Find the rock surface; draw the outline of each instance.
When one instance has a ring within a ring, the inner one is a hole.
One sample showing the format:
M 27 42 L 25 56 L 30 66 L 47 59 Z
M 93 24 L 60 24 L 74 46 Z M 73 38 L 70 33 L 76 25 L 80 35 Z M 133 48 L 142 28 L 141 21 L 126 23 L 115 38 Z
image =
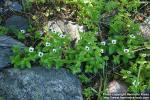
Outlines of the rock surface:
M 67 21 L 57 20 L 53 20 L 48 22 L 48 26 L 49 30 L 50 30 L 54 32 L 62 33 L 69 34 L 72 40 L 75 40 L 76 38 L 76 41 L 80 40 L 80 36 L 79 32 L 84 32 L 85 31 L 84 27 L 74 23 L 75 22 Z
M 22 6 L 17 2 L 13 2 L 9 5 L 9 9 L 13 11 L 21 12 L 22 8 Z
M 4 13 L 3 12 L 3 8 L 0 8 L 0 14 Z
M 114 80 L 110 82 L 108 88 L 108 94 L 112 94 L 119 93 L 119 94 L 123 93 L 127 93 L 127 86 L 121 82 Z
M 147 18 L 140 26 L 141 33 L 145 39 L 148 39 L 150 36 L 150 18 Z
M 79 80 L 74 76 L 68 72 L 64 69 L 58 69 L 60 70 L 52 69 L 48 70 L 48 69 L 41 67 L 39 67 L 35 66 L 37 67 L 33 67 L 30 69 L 23 69 L 25 70 L 10 68 L 12 69 L 6 69 L 1 72 L 0 73 L 0 97 L 1 95 L 4 99 L 5 100 L 82 100 L 81 89 Z
M 19 29 L 20 30 L 26 30 L 28 27 L 28 22 L 24 17 L 20 16 L 12 15 L 14 16 L 12 16 L 6 20 L 6 27 Z
M 0 0 L 0 3 L 4 3 L 4 0 Z
M 14 45 L 21 45 L 19 46 L 24 47 L 24 45 L 16 40 L 8 36 L 0 36 L 0 69 L 1 69 L 10 65 L 10 57 L 12 54 L 11 46 L 12 47 Z

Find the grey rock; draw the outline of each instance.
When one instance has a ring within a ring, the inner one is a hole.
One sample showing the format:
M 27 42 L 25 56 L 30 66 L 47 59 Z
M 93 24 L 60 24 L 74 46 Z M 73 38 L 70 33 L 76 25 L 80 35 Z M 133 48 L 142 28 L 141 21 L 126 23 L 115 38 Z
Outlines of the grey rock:
M 4 0 L 4 6 L 7 7 L 12 4 L 12 1 L 8 0 Z
M 3 12 L 3 8 L 0 8 L 0 14 L 4 13 Z
M 71 39 L 74 40 L 76 39 L 77 40 L 76 43 L 79 39 L 80 41 L 80 36 L 79 32 L 84 32 L 85 30 L 84 26 L 81 26 L 71 21 L 56 20 L 52 20 L 48 22 L 48 26 L 49 30 L 54 31 L 52 32 L 64 33 L 70 35 Z
M 4 0 L 0 0 L 0 4 L 5 2 L 4 1 Z
M 18 16 L 14 15 L 12 16 L 6 20 L 6 26 L 9 28 L 13 28 L 21 30 L 26 30 L 28 27 L 28 23 L 27 19 L 21 16 Z
M 22 8 L 22 6 L 17 2 L 13 2 L 9 5 L 9 9 L 13 11 L 21 12 Z
M 150 89 L 145 89 L 143 92 L 143 93 L 148 94 L 150 94 Z
M 127 87 L 124 83 L 119 81 L 114 80 L 110 82 L 108 86 L 108 94 L 114 94 L 118 93 L 119 94 L 123 93 L 127 93 Z
M 26 69 L 20 70 L 22 69 L 16 69 L 12 68 L 3 70 L 4 71 L 0 72 L 0 97 L 1 95 L 4 99 L 5 100 L 83 100 L 81 93 L 81 89 L 79 80 L 73 75 L 68 72 L 64 69 L 61 69 L 57 70 L 53 68 L 51 69 L 47 69 L 43 67 L 42 67 L 35 66 L 30 69 Z
M 150 17 L 146 19 L 140 26 L 140 28 L 141 32 L 138 34 L 142 34 L 142 36 L 146 39 L 148 39 L 150 36 Z
M 6 8 L 0 8 L 0 14 L 3 15 L 8 13 L 6 12 L 10 10 Z
M 23 44 L 12 38 L 8 36 L 0 36 L 0 70 L 4 68 L 9 66 L 11 61 L 10 60 L 10 56 L 12 56 L 12 50 L 11 49 L 13 45 L 19 45 L 20 47 L 24 47 L 24 44 Z

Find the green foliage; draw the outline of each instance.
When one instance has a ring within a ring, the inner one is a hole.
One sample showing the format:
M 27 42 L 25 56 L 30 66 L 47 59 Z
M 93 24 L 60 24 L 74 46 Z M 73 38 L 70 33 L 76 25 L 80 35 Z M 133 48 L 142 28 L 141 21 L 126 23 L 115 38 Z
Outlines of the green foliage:
M 76 48 L 72 49 L 69 49 L 67 53 L 68 59 L 75 62 L 72 62 L 71 69 L 74 72 L 72 73 L 76 73 L 81 72 L 80 66 L 81 68 L 83 62 L 84 64 L 85 62 L 85 72 L 96 73 L 104 67 L 105 63 L 105 57 L 102 57 L 102 55 L 100 51 L 103 48 L 99 46 L 98 46 L 96 42 L 96 37 L 94 37 L 93 33 L 89 32 L 90 33 L 85 32 L 87 33 L 82 33 L 81 36 L 81 40 L 79 40 L 78 45 L 77 43 Z
M 119 6 L 119 2 L 111 1 L 107 3 L 106 4 L 105 9 L 107 12 L 111 12 L 112 10 L 117 8 Z
M 18 31 L 17 30 L 16 35 L 19 40 L 25 40 L 25 33 L 21 32 L 22 31 Z
M 0 97 L 0 100 L 4 100 L 3 97 Z
M 141 49 L 139 48 L 141 47 L 145 49 L 149 48 L 148 46 L 149 42 L 142 42 L 142 37 L 138 35 L 133 35 L 133 34 L 125 36 L 118 36 L 110 37 L 104 46 L 102 43 L 97 41 L 96 37 L 90 32 L 82 33 L 81 36 L 81 40 L 78 41 L 75 48 L 71 48 L 68 36 L 62 35 L 64 34 L 54 33 L 50 32 L 49 34 L 44 37 L 42 37 L 42 41 L 32 49 L 35 49 L 32 51 L 30 51 L 31 47 L 27 48 L 22 52 L 20 51 L 19 47 L 15 46 L 13 49 L 14 55 L 12 58 L 12 63 L 16 66 L 14 67 L 25 68 L 30 68 L 31 66 L 31 62 L 34 62 L 39 61 L 40 64 L 49 68 L 53 67 L 54 65 L 57 69 L 65 65 L 74 73 L 81 73 L 84 71 L 80 69 L 85 66 L 84 72 L 87 73 L 97 73 L 105 67 L 106 61 L 110 63 L 115 63 L 113 64 L 118 65 L 124 62 L 124 66 L 126 66 L 126 64 L 131 67 L 127 67 L 131 72 L 132 73 L 133 70 L 131 70 L 132 66 L 133 63 L 137 65 L 140 63 L 144 63 L 145 60 L 139 62 L 139 58 L 137 58 L 137 49 Z M 126 75 L 130 75 L 130 74 L 126 74 L 126 70 L 122 69 L 124 70 L 120 72 L 123 74 L 123 77 L 127 77 Z M 136 78 L 136 76 L 132 77 L 131 78 L 132 74 L 131 76 L 129 76 L 131 81 Z M 146 68 L 149 68 L 149 62 L 145 62 L 147 63 Z M 139 73 L 138 69 L 137 71 L 133 73 Z M 138 62 L 134 61 L 137 59 Z M 82 77 L 80 78 L 84 78 L 86 77 Z M 105 54 L 106 52 L 107 56 Z M 143 64 L 142 65 L 139 66 L 143 66 Z M 133 88 L 130 89 L 133 90 Z M 140 80 L 143 81 L 145 80 Z
M 8 31 L 8 29 L 2 26 L 0 26 L 0 36 L 3 35 L 5 35 Z
M 24 51 L 20 49 L 20 47 L 16 45 L 15 45 L 12 50 L 13 50 L 13 52 L 15 56 L 12 56 L 11 59 L 12 63 L 14 63 L 14 67 L 16 67 L 16 69 L 19 65 L 19 68 L 23 68 L 28 67 L 26 68 L 31 68 L 31 63 L 29 62 L 34 61 L 35 61 L 35 60 L 37 57 L 36 52 L 27 53 L 29 52 L 27 47 L 26 49 L 25 47 L 25 50 Z
M 105 63 L 106 57 L 102 57 L 102 55 L 100 52 L 100 46 L 99 48 L 96 44 L 96 39 L 95 37 L 91 38 L 92 33 L 87 33 L 83 34 L 83 37 L 76 46 L 76 48 L 71 48 L 70 45 L 69 38 L 65 38 L 65 35 L 64 35 L 57 33 L 48 33 L 50 34 L 42 38 L 42 42 L 41 42 L 35 47 L 33 52 L 29 50 L 31 49 L 31 47 L 27 48 L 26 48 L 24 52 L 22 52 L 21 57 L 19 54 L 15 54 L 20 52 L 16 46 L 13 49 L 15 55 L 18 55 L 13 57 L 12 58 L 12 62 L 17 68 L 17 66 L 23 68 L 23 66 L 26 67 L 31 67 L 30 61 L 34 61 L 37 59 L 41 65 L 46 66 L 50 68 L 52 66 L 56 66 L 56 68 L 62 67 L 65 64 L 70 67 L 68 68 L 71 69 L 73 73 L 80 73 L 81 71 L 81 65 L 82 63 L 86 63 L 85 68 L 86 66 L 85 72 L 88 72 L 95 73 L 99 70 L 103 68 Z M 62 56 L 63 55 L 66 57 L 62 58 Z
M 146 60 L 147 54 L 140 54 L 142 55 L 138 58 L 137 59 L 134 64 L 133 62 L 129 62 L 132 64 L 131 65 L 128 70 L 122 69 L 121 72 L 123 76 L 123 77 L 126 81 L 127 82 L 130 84 L 129 91 L 136 92 L 134 93 L 140 92 L 146 89 L 149 89 L 150 88 L 149 85 L 149 80 L 144 80 L 146 79 L 150 79 L 149 75 L 150 73 L 149 69 L 150 65 L 150 62 Z
M 122 80 L 126 81 L 128 83 L 130 92 L 139 92 L 144 90 L 150 87 L 149 75 L 150 71 L 150 63 L 149 59 L 150 53 L 149 51 L 150 47 L 150 41 L 145 41 L 142 36 L 136 34 L 139 30 L 139 24 L 134 22 L 133 18 L 132 18 L 131 14 L 135 12 L 139 6 L 139 0 L 122 0 L 118 1 L 110 0 L 106 2 L 106 0 L 65 0 L 64 3 L 69 4 L 75 4 L 78 8 L 78 14 L 76 20 L 80 23 L 84 24 L 92 31 L 81 33 L 80 35 L 80 39 L 73 49 L 71 46 L 70 37 L 62 34 L 50 32 L 43 36 L 38 33 L 40 32 L 30 31 L 35 35 L 30 37 L 33 42 L 40 39 L 40 42 L 36 43 L 36 45 L 31 43 L 31 45 L 23 50 L 18 48 L 20 47 L 14 46 L 13 50 L 14 54 L 11 58 L 13 63 L 15 67 L 20 68 L 31 68 L 32 64 L 37 63 L 48 68 L 54 67 L 59 68 L 64 67 L 70 70 L 80 78 L 82 83 L 88 84 L 91 80 L 87 78 L 86 74 L 100 74 L 100 72 L 107 76 L 107 70 L 109 69 L 113 70 L 113 66 L 117 67 L 122 66 L 115 72 L 122 76 Z M 108 38 L 106 41 L 99 41 L 94 33 L 98 31 L 98 25 L 99 21 L 103 18 L 102 14 L 109 13 L 115 10 L 118 10 L 118 13 L 112 16 L 111 17 L 108 26 L 109 27 Z M 89 87 L 83 90 L 84 97 L 88 100 L 94 95 L 99 95 L 99 92 L 104 90 L 95 89 L 91 87 Z M 43 0 L 39 0 L 37 3 L 41 2 L 44 3 L 47 1 Z M 17 38 L 24 38 L 20 33 Z M 31 2 L 36 2 L 32 0 Z M 106 70 L 106 72 L 103 71 Z
M 22 0 L 22 4 L 24 8 L 25 11 L 25 9 L 29 9 L 33 6 L 31 5 L 35 3 L 38 4 L 42 3 L 42 4 L 46 3 L 46 0 Z
M 85 100 L 92 100 L 90 99 L 93 95 L 94 97 L 95 92 L 96 93 L 98 92 L 91 87 L 89 87 L 83 90 L 83 92 L 84 96 L 88 99 Z
M 99 17 L 101 12 L 102 12 L 105 5 L 104 0 L 66 0 L 66 3 L 71 4 L 69 3 L 73 4 L 71 3 L 77 4 L 77 5 L 79 9 L 78 13 L 77 20 L 79 23 L 82 23 L 88 26 L 88 28 L 96 30 L 98 29 L 97 25 L 98 26 Z
M 63 59 L 61 55 L 65 53 L 67 51 L 64 49 L 67 49 L 69 45 L 68 42 L 69 44 L 69 39 L 64 37 L 66 37 L 66 36 L 62 34 L 56 33 L 49 33 L 49 35 L 46 35 L 48 36 L 43 38 L 43 42 L 40 44 L 38 49 L 39 49 L 39 47 L 41 51 L 42 53 L 43 51 L 44 55 L 41 59 L 40 57 L 40 61 L 41 65 L 45 65 L 43 66 L 47 65 L 49 68 L 53 66 L 56 66 L 56 68 L 62 67 L 65 61 L 65 59 Z M 41 45 L 45 46 L 43 47 L 45 48 L 41 48 L 40 47 L 41 47 Z

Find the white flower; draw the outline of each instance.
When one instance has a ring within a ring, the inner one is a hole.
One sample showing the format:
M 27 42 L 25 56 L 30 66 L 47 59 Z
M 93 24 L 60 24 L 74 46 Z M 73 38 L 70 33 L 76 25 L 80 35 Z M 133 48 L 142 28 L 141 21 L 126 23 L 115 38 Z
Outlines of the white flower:
M 135 35 L 131 34 L 130 37 L 131 38 L 135 38 Z
M 51 50 L 54 52 L 56 52 L 56 49 Z
M 136 80 L 135 80 L 131 83 L 134 85 L 136 85 Z
M 20 30 L 20 32 L 25 33 L 27 32 L 24 30 Z
M 117 40 L 112 40 L 112 44 L 116 44 Z
M 136 86 L 140 84 L 140 82 L 136 80 L 135 80 L 131 83 L 135 86 Z
M 29 52 L 33 52 L 34 50 L 34 48 L 33 47 L 29 47 Z
M 131 74 L 131 71 L 127 71 L 128 74 Z
M 62 34 L 59 35 L 60 38 L 64 38 L 66 36 Z
M 42 57 L 44 55 L 43 52 L 39 52 L 38 55 L 40 57 Z
M 123 76 L 124 79 L 128 78 L 126 77 L 128 76 Z
M 129 49 L 124 49 L 124 52 L 127 53 L 129 52 Z
M 104 53 L 104 49 L 100 49 L 100 53 Z
M 46 47 L 50 46 L 51 44 L 52 43 L 46 42 Z
M 89 51 L 90 48 L 87 46 L 85 46 L 85 50 Z
M 147 55 L 146 54 L 142 54 L 142 57 L 146 57 Z
M 129 23 L 127 26 L 128 27 L 130 27 Z
M 101 45 L 106 45 L 106 43 L 107 42 L 103 41 L 102 40 Z

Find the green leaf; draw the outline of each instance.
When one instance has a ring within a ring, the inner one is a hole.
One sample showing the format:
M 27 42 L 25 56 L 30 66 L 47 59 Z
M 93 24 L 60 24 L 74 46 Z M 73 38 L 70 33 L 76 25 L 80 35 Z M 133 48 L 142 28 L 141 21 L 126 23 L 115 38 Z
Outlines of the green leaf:
M 105 55 L 104 60 L 108 61 L 106 60 L 109 60 L 109 58 L 110 57 L 106 56 Z
M 82 72 L 81 71 L 81 67 L 80 69 L 81 63 L 78 61 L 75 66 L 72 66 L 71 69 L 74 74 Z
M 79 77 L 82 83 L 86 83 L 90 82 L 90 79 L 83 74 L 81 75 L 79 75 Z
M 31 63 L 28 61 L 27 60 L 26 65 L 28 68 L 31 68 Z
M 0 36 L 7 34 L 8 30 L 6 27 L 0 26 Z M 1 17 L 0 16 L 0 18 L 1 18 Z
M 72 67 L 71 69 L 74 75 L 75 74 L 82 72 L 81 71 L 80 67 L 76 66 Z
M 115 46 L 111 45 L 110 47 L 109 45 L 109 53 L 110 55 L 114 53 L 116 49 Z
M 56 68 L 58 69 L 62 67 L 63 63 L 62 64 L 61 60 L 54 61 L 56 62 Z
M 18 39 L 23 40 L 25 39 L 25 34 L 21 32 L 17 32 L 19 33 L 17 35 Z
M 91 72 L 92 74 L 93 70 L 92 67 L 93 69 L 93 67 L 89 65 L 86 65 L 85 70 L 86 73 Z
M 125 64 L 127 64 L 129 60 L 127 56 L 123 56 L 122 59 Z

